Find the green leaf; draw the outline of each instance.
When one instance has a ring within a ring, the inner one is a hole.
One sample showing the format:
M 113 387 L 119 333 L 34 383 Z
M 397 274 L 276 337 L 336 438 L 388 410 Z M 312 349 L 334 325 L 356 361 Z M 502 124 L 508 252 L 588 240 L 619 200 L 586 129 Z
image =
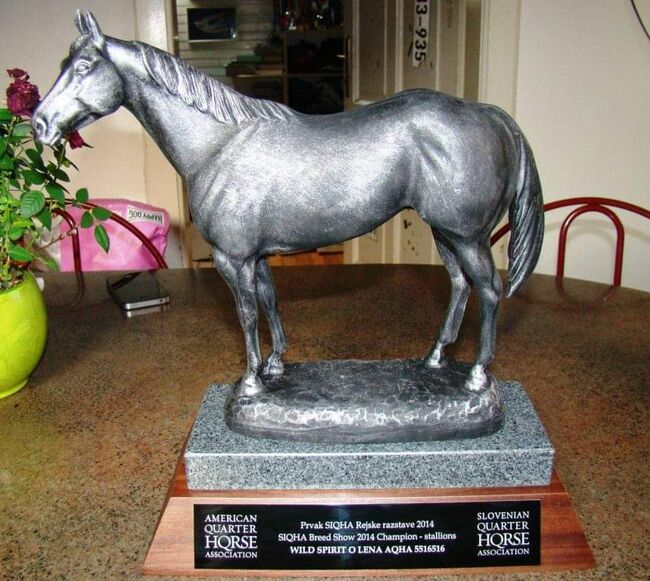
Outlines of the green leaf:
M 36 142 L 35 145 L 35 147 L 38 152 L 41 156 L 44 150 L 44 146 L 39 142 Z
M 26 249 L 21 246 L 15 245 L 9 249 L 9 255 L 12 260 L 19 262 L 31 262 L 34 257 L 32 253 Z
M 45 177 L 41 174 L 36 171 L 27 169 L 21 172 L 23 176 L 26 181 L 32 184 L 38 185 L 42 185 L 45 181 Z
M 8 143 L 5 137 L 0 137 L 0 156 L 2 156 L 5 152 L 7 148 Z
M 82 215 L 79 224 L 82 228 L 90 228 L 93 224 L 94 222 L 93 217 L 90 211 L 85 211 Z
M 40 168 L 45 169 L 45 166 L 41 157 L 41 154 L 35 149 L 27 149 L 25 153 L 36 167 Z
M 27 123 L 23 124 L 18 124 L 14 126 L 12 133 L 13 136 L 20 137 L 25 137 L 31 134 L 31 126 Z
M 65 182 L 69 182 L 70 180 L 66 172 L 55 166 L 51 169 L 50 168 L 50 173 L 58 180 Z
M 89 198 L 89 194 L 87 188 L 80 188 L 75 194 L 75 198 L 77 202 L 81 203 L 85 203 L 87 202 Z
M 64 189 L 60 185 L 53 182 L 49 182 L 44 186 L 47 192 L 51 199 L 55 200 L 60 206 L 65 206 L 65 196 Z
M 14 167 L 14 163 L 12 158 L 8 155 L 3 155 L 5 156 L 0 157 L 0 170 L 6 170 L 4 171 L 12 170 Z
M 20 206 L 20 211 L 21 215 L 27 218 L 31 217 L 41 212 L 45 204 L 45 196 L 39 191 L 32 190 L 22 196 Z
M 25 230 L 24 227 L 16 226 L 14 225 L 9 229 L 8 234 L 9 239 L 14 242 L 21 239 L 23 235 Z
M 47 230 L 52 230 L 52 215 L 50 210 L 46 205 L 37 216 L 38 219 Z
M 5 108 L 0 108 L 0 122 L 7 122 L 12 120 L 13 116 L 9 110 Z
M 112 212 L 104 208 L 100 207 L 96 207 L 91 210 L 92 214 L 95 219 L 100 221 L 104 221 L 110 218 L 112 214 Z
M 100 224 L 95 227 L 94 234 L 95 239 L 102 249 L 107 253 L 108 253 L 110 246 L 110 240 L 106 230 L 103 225 Z

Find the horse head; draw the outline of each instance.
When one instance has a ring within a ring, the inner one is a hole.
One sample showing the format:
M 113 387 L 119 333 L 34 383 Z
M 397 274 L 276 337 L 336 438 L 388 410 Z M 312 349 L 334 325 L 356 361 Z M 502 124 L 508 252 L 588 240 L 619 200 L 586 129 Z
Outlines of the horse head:
M 80 34 L 71 47 L 69 56 L 63 63 L 61 72 L 53 86 L 33 114 L 32 125 L 36 139 L 46 144 L 52 145 L 59 141 L 61 137 L 115 111 L 122 104 L 124 93 L 122 80 L 114 64 L 107 58 L 106 39 L 93 15 L 76 11 L 75 22 Z

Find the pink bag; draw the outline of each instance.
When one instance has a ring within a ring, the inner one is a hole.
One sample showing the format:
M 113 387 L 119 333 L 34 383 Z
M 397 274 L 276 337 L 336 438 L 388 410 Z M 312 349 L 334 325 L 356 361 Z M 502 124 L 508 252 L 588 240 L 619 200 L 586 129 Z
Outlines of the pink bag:
M 111 220 L 103 222 L 110 238 L 110 249 L 107 255 L 94 239 L 94 228 L 79 228 L 79 238 L 83 271 L 121 270 L 145 270 L 159 268 L 155 259 L 136 237 L 124 227 Z M 109 210 L 129 221 L 143 233 L 164 256 L 170 224 L 169 214 L 166 210 L 143 203 L 122 199 L 92 199 L 91 202 Z M 60 267 L 62 271 L 74 271 L 74 262 L 71 237 L 67 237 L 60 243 Z M 68 211 L 78 223 L 84 210 L 68 206 Z M 62 232 L 68 227 L 63 222 L 61 226 Z

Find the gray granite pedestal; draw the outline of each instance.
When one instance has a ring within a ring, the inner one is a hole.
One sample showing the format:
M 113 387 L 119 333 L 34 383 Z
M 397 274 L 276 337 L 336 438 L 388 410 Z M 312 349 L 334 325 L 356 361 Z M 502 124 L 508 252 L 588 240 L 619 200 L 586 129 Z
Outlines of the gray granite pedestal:
M 507 411 L 503 427 L 496 433 L 481 438 L 422 442 L 379 444 L 328 444 L 251 438 L 229 430 L 224 421 L 224 407 L 231 385 L 213 385 L 208 389 L 188 441 L 185 458 L 188 487 L 194 490 L 423 488 L 474 487 L 505 487 L 546 485 L 550 482 L 554 450 L 531 403 L 520 384 L 513 382 L 500 382 L 499 387 Z

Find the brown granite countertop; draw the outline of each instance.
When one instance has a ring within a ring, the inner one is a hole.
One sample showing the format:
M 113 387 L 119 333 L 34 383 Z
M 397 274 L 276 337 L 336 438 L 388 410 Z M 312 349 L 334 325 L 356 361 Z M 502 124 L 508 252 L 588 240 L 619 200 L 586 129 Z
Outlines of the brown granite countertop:
M 230 292 L 213 270 L 160 271 L 158 275 L 173 299 L 170 311 L 126 319 L 106 293 L 103 273 L 87 275 L 88 291 L 75 305 L 74 276 L 61 274 L 48 275 L 46 289 L 50 329 L 46 354 L 26 389 L 0 402 L 0 579 L 137 579 L 183 443 L 208 384 L 234 381 L 244 368 L 243 342 Z M 650 294 L 567 280 L 562 294 L 551 277 L 534 276 L 519 296 L 502 303 L 496 360 L 491 370 L 499 379 L 515 379 L 524 385 L 556 448 L 556 468 L 571 497 L 597 561 L 596 569 L 543 575 L 551 579 L 647 579 L 649 570 L 648 445 Z M 281 308 L 289 341 L 288 360 L 344 358 L 397 358 L 424 355 L 430 347 L 445 309 L 449 289 L 445 271 L 438 267 L 408 266 L 332 266 L 275 269 Z M 461 360 L 472 360 L 478 320 L 476 303 L 471 301 L 454 355 Z M 268 332 L 262 324 L 262 344 L 268 349 Z M 539 578 L 539 574 L 505 576 L 509 578 Z

